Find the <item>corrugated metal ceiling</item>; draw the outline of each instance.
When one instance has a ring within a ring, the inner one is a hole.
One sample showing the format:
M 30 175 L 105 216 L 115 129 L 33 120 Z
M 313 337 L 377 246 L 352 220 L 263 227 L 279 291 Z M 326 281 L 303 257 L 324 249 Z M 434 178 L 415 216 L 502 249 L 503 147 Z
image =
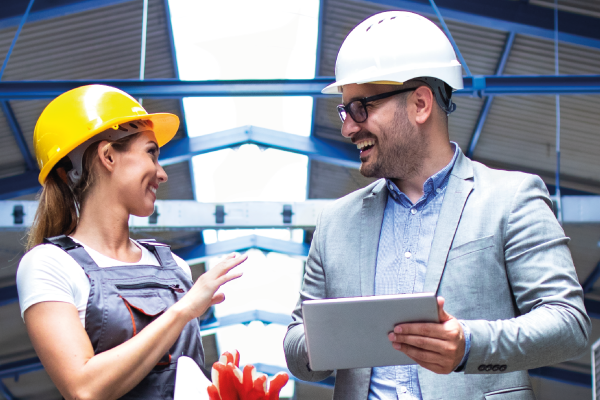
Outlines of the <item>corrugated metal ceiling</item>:
M 31 80 L 52 80 L 137 79 L 139 75 L 142 16 L 142 4 L 132 1 L 124 3 L 26 24 L 21 32 L 2 79 L 8 81 Z M 148 14 L 147 49 L 145 75 L 147 79 L 176 77 L 163 0 L 150 0 Z M 24 172 L 25 164 L 3 114 L 0 118 L 0 178 Z M 31 151 L 33 152 L 32 137 L 35 123 L 48 101 L 14 101 L 10 102 Z M 146 99 L 143 106 L 150 112 L 171 112 L 182 118 L 180 101 L 171 99 Z M 0 29 L 0 54 L 5 54 L 15 34 L 16 28 Z M 171 188 L 182 186 L 192 188 L 188 170 L 187 176 L 181 176 L 182 181 L 176 186 L 172 180 Z M 187 192 L 186 197 L 178 197 L 181 193 L 168 194 L 163 188 L 162 193 L 165 198 L 192 198 Z M 180 138 L 185 135 L 182 123 L 175 138 Z

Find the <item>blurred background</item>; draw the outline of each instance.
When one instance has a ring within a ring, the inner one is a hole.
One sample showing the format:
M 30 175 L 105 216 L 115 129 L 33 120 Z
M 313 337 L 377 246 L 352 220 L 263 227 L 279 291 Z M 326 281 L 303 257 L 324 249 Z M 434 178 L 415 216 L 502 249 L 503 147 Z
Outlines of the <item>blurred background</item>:
M 355 25 L 376 12 L 398 9 L 416 12 L 440 22 L 427 0 L 220 0 L 16 0 L 0 2 L 0 233 L 0 399 L 61 399 L 37 358 L 20 315 L 15 283 L 16 268 L 23 253 L 25 233 L 35 212 L 38 170 L 33 155 L 32 136 L 35 122 L 51 98 L 82 84 L 100 82 L 116 86 L 141 99 L 148 112 L 172 112 L 183 121 L 174 140 L 161 150 L 161 160 L 170 179 L 159 188 L 155 215 L 131 220 L 132 236 L 166 242 L 190 264 L 195 278 L 216 264 L 222 255 L 234 251 L 250 253 L 243 267 L 244 277 L 223 287 L 228 301 L 211 309 L 202 319 L 206 364 L 209 368 L 223 350 L 238 348 L 242 364 L 251 363 L 267 375 L 286 369 L 282 343 L 300 288 L 304 266 L 318 214 L 324 205 L 372 182 L 358 173 L 358 150 L 339 134 L 341 124 L 335 107 L 342 98 L 320 96 L 320 90 L 333 80 L 335 61 L 341 42 Z M 496 168 L 540 174 L 554 198 L 556 213 L 568 236 L 577 272 L 586 293 L 586 306 L 594 322 L 593 343 L 600 335 L 600 295 L 595 285 L 600 269 L 600 2 L 579 0 L 437 0 L 437 4 L 465 60 L 465 89 L 456 94 L 457 111 L 450 117 L 450 136 L 470 158 Z M 538 399 L 591 399 L 594 371 L 592 350 L 580 359 L 530 371 Z M 281 397 L 297 399 L 330 399 L 335 376 L 317 384 L 291 380 Z

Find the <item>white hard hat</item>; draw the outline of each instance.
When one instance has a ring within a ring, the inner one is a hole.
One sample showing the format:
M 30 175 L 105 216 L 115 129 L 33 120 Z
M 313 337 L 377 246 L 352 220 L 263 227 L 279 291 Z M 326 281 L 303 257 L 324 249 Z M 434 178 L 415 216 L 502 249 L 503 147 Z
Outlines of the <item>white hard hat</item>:
M 457 60 L 453 47 L 444 33 L 432 22 L 426 18 L 415 13 L 400 11 L 388 11 L 371 16 L 353 29 L 345 39 L 339 51 L 335 66 L 336 82 L 321 90 L 325 94 L 337 94 L 342 92 L 342 86 L 355 83 L 384 83 L 399 84 L 415 78 L 435 78 L 424 80 L 428 83 L 439 80 L 444 82 L 454 90 L 463 89 L 462 66 Z

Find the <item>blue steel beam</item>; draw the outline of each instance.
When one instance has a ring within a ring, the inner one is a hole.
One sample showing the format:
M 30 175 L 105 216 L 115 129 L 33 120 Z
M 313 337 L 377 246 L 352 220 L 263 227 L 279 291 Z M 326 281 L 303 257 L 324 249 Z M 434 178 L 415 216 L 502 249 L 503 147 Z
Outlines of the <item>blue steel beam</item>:
M 596 282 L 600 277 L 600 262 L 599 262 L 594 269 L 586 279 L 582 286 L 584 293 L 588 293 L 592 291 L 593 287 Z
M 0 394 L 2 394 L 5 398 L 7 400 L 16 400 L 16 399 L 2 381 L 0 381 Z
M 257 371 L 264 373 L 268 375 L 275 375 L 279 372 L 286 372 L 291 380 L 298 380 L 287 368 L 283 368 L 279 366 L 265 364 L 263 363 L 256 363 L 254 365 Z M 325 387 L 329 388 L 333 388 L 335 384 L 335 376 L 330 376 L 324 380 L 317 382 L 301 381 L 302 383 L 307 385 Z
M 534 369 L 528 371 L 531 376 L 555 381 L 568 384 L 590 388 L 592 387 L 592 378 L 591 374 L 584 373 L 553 367 L 542 367 Z
M 194 245 L 174 250 L 174 253 L 183 259 L 189 262 L 194 261 L 194 262 L 216 256 L 233 252 L 239 252 L 251 249 L 256 249 L 267 252 L 274 252 L 301 257 L 307 257 L 310 245 L 306 243 L 299 243 L 253 235 L 249 235 L 243 237 L 232 239 L 211 244 L 204 244 Z
M 201 321 L 201 329 L 204 335 L 207 331 L 211 331 L 229 326 L 241 324 L 245 324 L 256 321 L 259 321 L 265 324 L 269 324 L 273 323 L 279 325 L 286 326 L 293 321 L 289 314 L 282 314 L 270 312 L 262 310 L 251 310 L 245 312 L 224 316 L 217 318 L 213 317 L 205 321 Z
M 193 138 L 184 138 L 170 142 L 161 149 L 160 159 L 161 165 L 168 165 L 184 161 L 190 160 L 193 156 L 246 144 L 256 144 L 262 146 L 296 153 L 308 156 L 311 159 L 358 169 L 360 164 L 359 153 L 355 146 L 334 140 L 311 137 L 306 137 L 250 126 L 246 126 L 226 131 Z M 30 171 L 23 174 L 0 179 L 0 200 L 8 199 L 38 191 L 41 187 L 37 181 L 37 172 Z
M 14 285 L 6 287 L 0 288 L 0 306 L 4 306 L 18 301 L 18 295 L 17 286 L 15 285 Z
M 586 309 L 586 311 L 590 318 L 600 319 L 600 301 L 584 298 L 584 305 Z
M 451 20 L 461 22 L 466 24 L 507 31 L 546 39 L 554 40 L 554 11 L 550 8 L 533 5 L 525 1 L 469 0 L 438 0 L 437 4 L 445 20 Z M 579 45 L 596 48 L 600 48 L 600 32 L 597 28 L 598 22 L 597 18 L 572 13 L 559 10 L 560 30 L 558 36 L 559 41 Z M 369 2 L 382 5 L 394 9 L 401 9 L 431 16 L 436 15 L 427 1 L 411 0 L 369 0 Z
M 37 164 L 32 156 L 30 152 L 26 141 L 16 117 L 10 104 L 8 101 L 0 101 L 0 106 L 2 109 L 5 116 L 7 122 L 11 130 L 27 166 L 27 169 L 31 171 L 37 171 Z
M 466 153 L 467 157 L 472 158 L 480 137 L 493 101 L 493 96 L 491 95 L 485 99 L 473 133 Z M 516 34 L 513 32 L 509 32 L 495 72 L 496 75 L 502 75 L 515 39 Z
M 35 5 L 27 19 L 30 23 L 64 16 L 76 13 L 88 11 L 100 8 L 128 2 L 133 0 L 36 0 Z M 2 29 L 19 25 L 22 15 L 26 8 L 23 1 L 5 1 L 0 8 L 0 29 Z
M 38 357 L 34 357 L 26 359 L 8 363 L 0 366 L 0 379 L 8 378 L 17 377 L 23 374 L 36 371 L 43 369 L 41 362 Z
M 0 179 L 0 200 L 4 200 L 35 193 L 41 189 L 41 186 L 38 181 L 39 172 L 35 171 L 27 171 L 27 172 L 17 175 L 6 177 Z
M 251 126 L 245 126 L 221 132 L 192 138 L 186 138 L 170 142 L 161 149 L 159 161 L 163 166 L 187 160 L 196 155 L 247 144 L 253 144 L 295 153 L 305 155 L 311 159 L 356 168 L 360 166 L 359 153 L 355 146 L 334 140 L 311 137 L 307 137 Z
M 334 81 L 334 77 L 317 77 L 312 79 L 278 80 L 242 80 L 220 81 L 183 81 L 174 79 L 164 80 L 109 80 L 79 81 L 8 81 L 0 82 L 0 100 L 23 100 L 52 99 L 67 91 L 80 86 L 94 83 L 110 85 L 122 89 L 134 97 L 155 98 L 205 97 L 254 96 L 321 96 L 321 90 Z M 463 77 L 464 88 L 454 93 L 459 96 L 502 95 L 535 95 L 600 94 L 600 75 L 556 76 L 487 76 Z

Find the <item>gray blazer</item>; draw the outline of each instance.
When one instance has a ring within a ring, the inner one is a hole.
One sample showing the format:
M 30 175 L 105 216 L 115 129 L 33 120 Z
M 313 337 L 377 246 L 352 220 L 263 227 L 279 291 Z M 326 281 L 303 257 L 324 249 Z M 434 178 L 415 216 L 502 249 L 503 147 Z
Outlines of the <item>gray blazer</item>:
M 460 153 L 451 174 L 433 240 L 423 292 L 436 292 L 446 299 L 445 308 L 450 314 L 464 321 L 472 333 L 471 351 L 464 372 L 439 375 L 419 367 L 418 374 L 424 400 L 451 399 L 534 399 L 527 370 L 560 362 L 580 356 L 587 346 L 592 325 L 583 305 L 583 293 L 575 271 L 565 235 L 552 212 L 547 190 L 539 177 L 523 173 L 494 170 L 467 158 Z M 303 300 L 373 295 L 378 241 L 388 194 L 385 182 L 380 180 L 334 202 L 323 211 L 317 224 L 307 262 L 300 298 L 284 341 L 284 348 L 289 370 L 298 378 L 309 381 L 324 380 L 332 371 L 309 371 L 301 307 Z M 371 368 L 337 370 L 334 399 L 367 399 L 371 373 Z

